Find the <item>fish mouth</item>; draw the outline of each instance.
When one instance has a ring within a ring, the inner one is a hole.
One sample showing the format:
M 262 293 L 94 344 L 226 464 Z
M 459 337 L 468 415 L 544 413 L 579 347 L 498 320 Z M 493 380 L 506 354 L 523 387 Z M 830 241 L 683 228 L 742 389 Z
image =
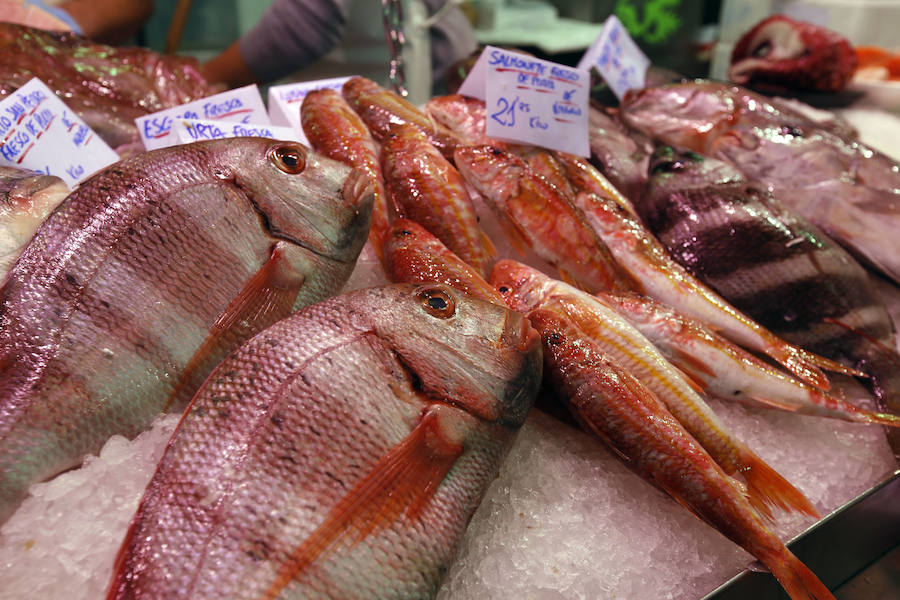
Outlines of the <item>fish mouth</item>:
M 506 322 L 502 336 L 503 341 L 511 347 L 524 354 L 529 354 L 534 351 L 536 347 L 540 346 L 541 342 L 540 334 L 532 327 L 530 321 L 522 314 L 514 311 L 510 311 L 507 317 Z

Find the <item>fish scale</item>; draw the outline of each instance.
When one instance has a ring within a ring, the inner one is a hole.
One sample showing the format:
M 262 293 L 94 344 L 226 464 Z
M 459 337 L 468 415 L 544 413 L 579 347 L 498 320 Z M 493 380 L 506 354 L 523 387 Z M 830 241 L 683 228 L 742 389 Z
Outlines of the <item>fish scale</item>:
M 435 284 L 390 286 L 360 290 L 319 302 L 271 326 L 244 344 L 212 373 L 179 425 L 150 484 L 120 552 L 109 598 L 151 597 L 282 598 L 431 598 L 469 519 L 534 398 L 540 378 L 540 351 L 536 334 L 521 315 Z M 455 454 L 441 480 L 432 480 L 433 461 L 446 462 L 447 447 Z M 439 297 L 453 310 L 436 316 L 426 300 Z
M 897 354 L 893 323 L 864 268 L 815 226 L 770 195 L 747 182 L 738 170 L 719 160 L 660 147 L 652 157 L 650 184 L 638 207 L 646 223 L 678 262 L 712 287 L 741 310 L 781 336 L 812 351 L 860 369 L 870 377 L 862 380 L 895 415 L 900 410 L 898 371 L 900 358 Z M 892 431 L 896 451 L 900 446 L 900 438 Z
M 181 409 L 214 365 L 242 340 L 296 308 L 332 293 L 347 279 L 367 233 L 372 195 L 363 175 L 293 143 L 244 138 L 201 143 L 156 151 L 117 163 L 82 184 L 43 224 L 10 273 L 0 293 L 0 517 L 4 520 L 24 497 L 28 485 L 78 464 L 86 453 L 96 452 L 112 434 L 135 436 L 163 409 Z

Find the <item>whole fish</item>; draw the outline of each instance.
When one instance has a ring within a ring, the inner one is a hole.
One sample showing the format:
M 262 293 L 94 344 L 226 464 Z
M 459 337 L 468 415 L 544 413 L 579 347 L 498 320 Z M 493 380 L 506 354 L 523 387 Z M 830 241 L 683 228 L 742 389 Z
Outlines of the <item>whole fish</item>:
M 321 156 L 298 144 L 257 138 L 234 138 L 173 147 L 142 154 L 112 165 L 86 181 L 46 220 L 14 266 L 0 292 L 0 519 L 5 520 L 27 493 L 28 486 L 80 463 L 85 454 L 96 452 L 113 433 L 132 437 L 145 428 L 162 409 L 181 410 L 217 362 L 247 337 L 295 309 L 336 292 L 350 274 L 368 231 L 372 197 L 367 176 Z
M 0 282 L 31 239 L 39 225 L 63 200 L 69 194 L 69 190 L 63 180 L 57 177 L 14 167 L 0 166 Z
M 146 491 L 119 554 L 108 598 L 429 598 L 434 596 L 467 524 L 533 402 L 541 376 L 540 340 L 524 317 L 502 306 L 470 298 L 447 286 L 430 284 L 375 287 L 329 298 L 280 321 L 248 341 L 216 369 L 198 393 L 178 427 Z
M 795 210 L 853 253 L 857 257 L 900 284 L 900 256 L 894 242 L 895 231 L 900 230 L 900 165 L 883 154 L 799 114 L 739 87 L 708 82 L 681 84 L 645 89 L 625 99 L 620 113 L 627 124 L 665 143 L 690 149 L 724 160 L 735 166 L 751 181 L 774 191 L 778 200 Z
M 629 289 L 631 284 L 600 239 L 583 221 L 583 216 L 566 195 L 529 167 L 521 158 L 494 146 L 461 146 L 455 151 L 455 164 L 466 181 L 480 193 L 512 239 L 522 240 L 542 258 L 559 270 L 563 277 L 592 291 Z
M 614 307 L 604 304 L 601 299 L 548 276 L 533 268 L 511 260 L 500 260 L 495 266 L 490 279 L 511 308 L 527 314 L 536 309 L 558 309 L 608 355 L 650 389 L 678 420 L 728 474 L 740 474 L 747 483 L 749 501 L 763 514 L 770 515 L 769 505 L 817 516 L 816 511 L 807 498 L 729 431 L 687 379 L 662 356 L 652 343 L 616 311 Z
M 402 218 L 394 221 L 386 238 L 383 252 L 387 275 L 393 283 L 425 283 L 432 282 L 443 283 L 461 291 L 467 295 L 505 306 L 504 300 L 480 273 L 450 250 L 436 237 L 416 222 Z
M 740 309 L 782 337 L 815 352 L 866 372 L 872 378 L 865 381 L 893 413 L 900 408 L 900 359 L 897 355 L 893 323 L 866 270 L 815 226 L 777 201 L 768 191 L 748 182 L 737 169 L 719 160 L 663 147 L 655 153 L 648 190 L 639 208 L 648 227 L 668 249 L 673 258 Z
M 849 375 L 859 375 L 854 370 L 786 342 L 745 314 L 679 264 L 637 217 L 624 208 L 614 198 L 581 192 L 574 198 L 574 203 L 584 214 L 586 222 L 604 242 L 618 263 L 631 275 L 639 290 L 686 315 L 699 319 L 720 330 L 724 336 L 749 349 L 767 354 L 799 377 L 821 389 L 830 389 L 830 382 L 821 369 L 826 369 Z
M 496 249 L 479 225 L 476 210 L 459 172 L 430 142 L 418 127 L 408 124 L 392 126 L 392 134 L 382 143 L 381 160 L 389 194 L 402 216 L 419 223 L 458 256 L 485 276 L 496 255 Z
M 380 251 L 393 214 L 381 167 L 378 146 L 365 124 L 336 90 L 330 89 L 311 90 L 304 98 L 300 109 L 301 123 L 307 138 L 314 149 L 330 158 L 359 169 L 368 174 L 373 184 L 374 202 L 372 212 L 372 223 L 369 236 L 376 251 Z
M 816 577 L 766 526 L 756 511 L 748 502 L 740 485 L 729 477 L 679 423 L 651 391 L 612 358 L 557 307 L 549 306 L 528 312 L 528 317 L 541 335 L 546 377 L 585 429 L 601 438 L 631 469 L 666 492 L 683 506 L 763 562 L 780 582 L 793 600 L 835 598 Z
M 616 295 L 602 293 L 598 295 L 652 342 L 668 360 L 686 374 L 707 393 L 728 401 L 737 400 L 799 413 L 833 418 L 862 423 L 877 423 L 900 427 L 900 416 L 869 411 L 858 407 L 840 397 L 823 392 L 777 369 L 727 340 L 702 322 L 682 315 L 673 309 L 648 297 L 636 294 Z
M 8 23 L 0 23 L 0 99 L 13 92 L 34 77 L 39 78 L 113 148 L 121 152 L 122 148 L 141 144 L 134 118 L 208 96 L 220 91 L 207 83 L 202 76 L 196 59 L 159 53 L 140 47 L 116 47 L 98 43 L 70 32 L 54 32 Z
M 390 135 L 392 125 L 407 123 L 417 127 L 426 135 L 431 142 L 448 160 L 452 160 L 454 148 L 461 143 L 460 139 L 452 132 L 436 122 L 405 99 L 397 94 L 364 77 L 357 76 L 349 79 L 342 87 L 342 95 L 367 125 L 376 141 L 383 143 Z

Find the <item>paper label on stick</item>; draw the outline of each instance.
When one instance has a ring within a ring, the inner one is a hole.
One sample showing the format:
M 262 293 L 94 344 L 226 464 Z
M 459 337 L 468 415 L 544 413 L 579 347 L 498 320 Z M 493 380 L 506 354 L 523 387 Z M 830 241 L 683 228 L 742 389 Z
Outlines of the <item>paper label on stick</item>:
M 582 69 L 589 69 L 594 66 L 620 101 L 629 89 L 640 89 L 645 87 L 645 75 L 651 61 L 640 49 L 615 15 L 609 15 L 599 35 L 583 56 L 578 65 Z
M 296 129 L 301 137 L 299 141 L 308 145 L 308 141 L 302 128 L 300 112 L 300 108 L 303 100 L 310 91 L 320 89 L 333 89 L 340 91 L 343 85 L 351 77 L 340 77 L 327 79 L 293 83 L 270 87 L 268 94 L 269 117 L 273 125 L 292 127 Z
M 231 122 L 269 124 L 269 118 L 256 84 L 228 91 L 134 119 L 146 149 L 151 150 L 171 146 L 180 143 L 172 131 L 173 122 L 177 119 L 217 120 Z
M 282 127 L 271 125 L 264 125 L 208 120 L 176 119 L 173 124 L 173 130 L 179 143 L 191 143 L 196 141 L 249 136 L 254 137 L 262 137 L 283 140 L 290 140 L 302 142 L 300 134 L 291 127 Z
M 503 140 L 529 144 L 567 152 L 581 156 L 589 156 L 588 130 L 589 72 L 487 45 L 458 92 L 461 94 L 485 100 L 487 113 L 486 132 L 488 136 Z
M 0 101 L 0 163 L 11 166 L 30 169 L 59 177 L 71 188 L 99 170 L 119 160 L 119 156 L 38 78 L 34 78 Z

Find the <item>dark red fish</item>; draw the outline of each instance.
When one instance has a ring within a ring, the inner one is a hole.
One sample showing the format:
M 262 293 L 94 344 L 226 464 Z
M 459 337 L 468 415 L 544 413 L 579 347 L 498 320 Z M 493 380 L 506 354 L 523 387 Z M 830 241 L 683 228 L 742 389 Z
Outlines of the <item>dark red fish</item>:
M 139 47 L 115 47 L 97 43 L 70 32 L 51 32 L 8 23 L 0 23 L 0 99 L 37 76 L 114 149 L 141 142 L 134 119 L 158 111 L 211 95 L 220 91 L 208 85 L 200 73 L 197 59 L 163 54 Z

